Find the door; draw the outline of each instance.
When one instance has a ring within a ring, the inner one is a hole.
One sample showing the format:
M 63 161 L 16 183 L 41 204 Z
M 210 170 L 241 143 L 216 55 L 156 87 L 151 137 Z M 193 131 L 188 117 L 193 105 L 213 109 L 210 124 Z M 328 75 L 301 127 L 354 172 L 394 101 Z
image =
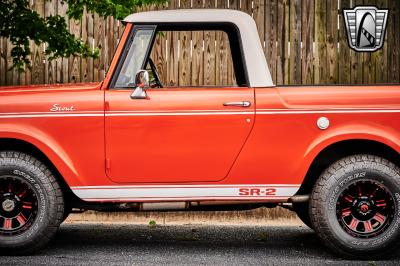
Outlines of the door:
M 139 183 L 158 182 L 162 183 L 185 182 L 218 181 L 225 178 L 244 144 L 253 124 L 254 118 L 254 94 L 253 89 L 245 88 L 215 88 L 211 89 L 191 88 L 181 88 L 177 89 L 148 89 L 148 99 L 130 99 L 130 90 L 112 90 L 106 92 L 106 100 L 110 109 L 106 113 L 105 123 L 106 141 L 106 156 L 109 161 L 107 172 L 108 176 L 115 182 L 126 183 L 141 182 Z M 250 102 L 250 107 L 224 106 L 223 103 L 246 101 Z
M 226 177 L 240 152 L 253 126 L 255 112 L 254 97 L 254 92 L 253 88 L 237 87 L 188 87 L 166 88 L 148 88 L 146 99 L 131 99 L 130 95 L 132 91 L 131 86 L 134 81 L 134 73 L 144 68 L 154 36 L 154 29 L 149 26 L 136 26 L 133 31 L 132 36 L 125 46 L 124 54 L 120 61 L 113 88 L 105 91 L 106 110 L 105 117 L 106 171 L 109 178 L 117 183 L 172 183 L 195 182 L 213 182 L 221 180 Z

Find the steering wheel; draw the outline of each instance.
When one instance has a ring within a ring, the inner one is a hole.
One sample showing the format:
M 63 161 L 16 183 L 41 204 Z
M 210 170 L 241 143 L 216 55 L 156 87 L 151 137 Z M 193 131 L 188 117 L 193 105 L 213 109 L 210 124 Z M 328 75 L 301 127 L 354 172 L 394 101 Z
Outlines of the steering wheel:
M 156 88 L 154 87 L 163 88 L 163 86 L 159 77 L 159 75 L 156 68 L 154 63 L 152 59 L 149 57 L 148 61 L 150 65 L 150 67 L 153 73 L 154 77 L 154 81 L 155 83 L 150 85 L 151 88 Z

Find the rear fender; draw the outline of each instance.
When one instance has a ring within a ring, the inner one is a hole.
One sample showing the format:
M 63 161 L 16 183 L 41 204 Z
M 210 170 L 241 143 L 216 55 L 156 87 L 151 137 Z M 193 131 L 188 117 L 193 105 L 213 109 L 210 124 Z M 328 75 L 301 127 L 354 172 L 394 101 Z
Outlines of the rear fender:
M 365 125 L 356 125 L 348 125 L 325 131 L 316 138 L 308 147 L 304 155 L 304 163 L 302 171 L 304 178 L 306 175 L 308 170 L 313 162 L 321 152 L 330 146 L 334 144 L 342 141 L 353 140 L 368 140 L 378 142 L 386 145 L 399 153 L 400 153 L 400 137 L 399 133 L 394 130 L 390 128 L 382 128 Z

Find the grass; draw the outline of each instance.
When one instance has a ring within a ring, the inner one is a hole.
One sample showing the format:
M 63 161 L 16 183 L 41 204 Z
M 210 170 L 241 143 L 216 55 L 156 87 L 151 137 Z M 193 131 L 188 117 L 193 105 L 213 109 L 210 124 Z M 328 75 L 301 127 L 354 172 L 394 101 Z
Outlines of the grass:
M 157 224 L 155 220 L 150 220 L 149 222 L 149 226 L 152 230 L 153 229 L 157 227 Z
M 257 241 L 261 241 L 264 242 L 268 240 L 269 236 L 266 232 L 263 232 L 259 234 L 257 238 Z

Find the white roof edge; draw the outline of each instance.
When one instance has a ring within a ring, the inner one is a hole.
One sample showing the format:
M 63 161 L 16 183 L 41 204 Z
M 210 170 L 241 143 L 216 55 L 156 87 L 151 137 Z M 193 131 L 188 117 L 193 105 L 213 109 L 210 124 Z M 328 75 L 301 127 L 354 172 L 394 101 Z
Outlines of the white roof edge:
M 168 10 L 143 12 L 132 14 L 126 17 L 124 21 L 128 23 L 153 23 L 206 22 L 227 22 L 235 24 L 239 29 L 242 41 L 242 46 L 245 58 L 250 86 L 253 87 L 269 87 L 274 86 L 259 37 L 255 22 L 252 17 L 245 13 L 237 10 L 219 9 L 180 9 L 178 10 Z

